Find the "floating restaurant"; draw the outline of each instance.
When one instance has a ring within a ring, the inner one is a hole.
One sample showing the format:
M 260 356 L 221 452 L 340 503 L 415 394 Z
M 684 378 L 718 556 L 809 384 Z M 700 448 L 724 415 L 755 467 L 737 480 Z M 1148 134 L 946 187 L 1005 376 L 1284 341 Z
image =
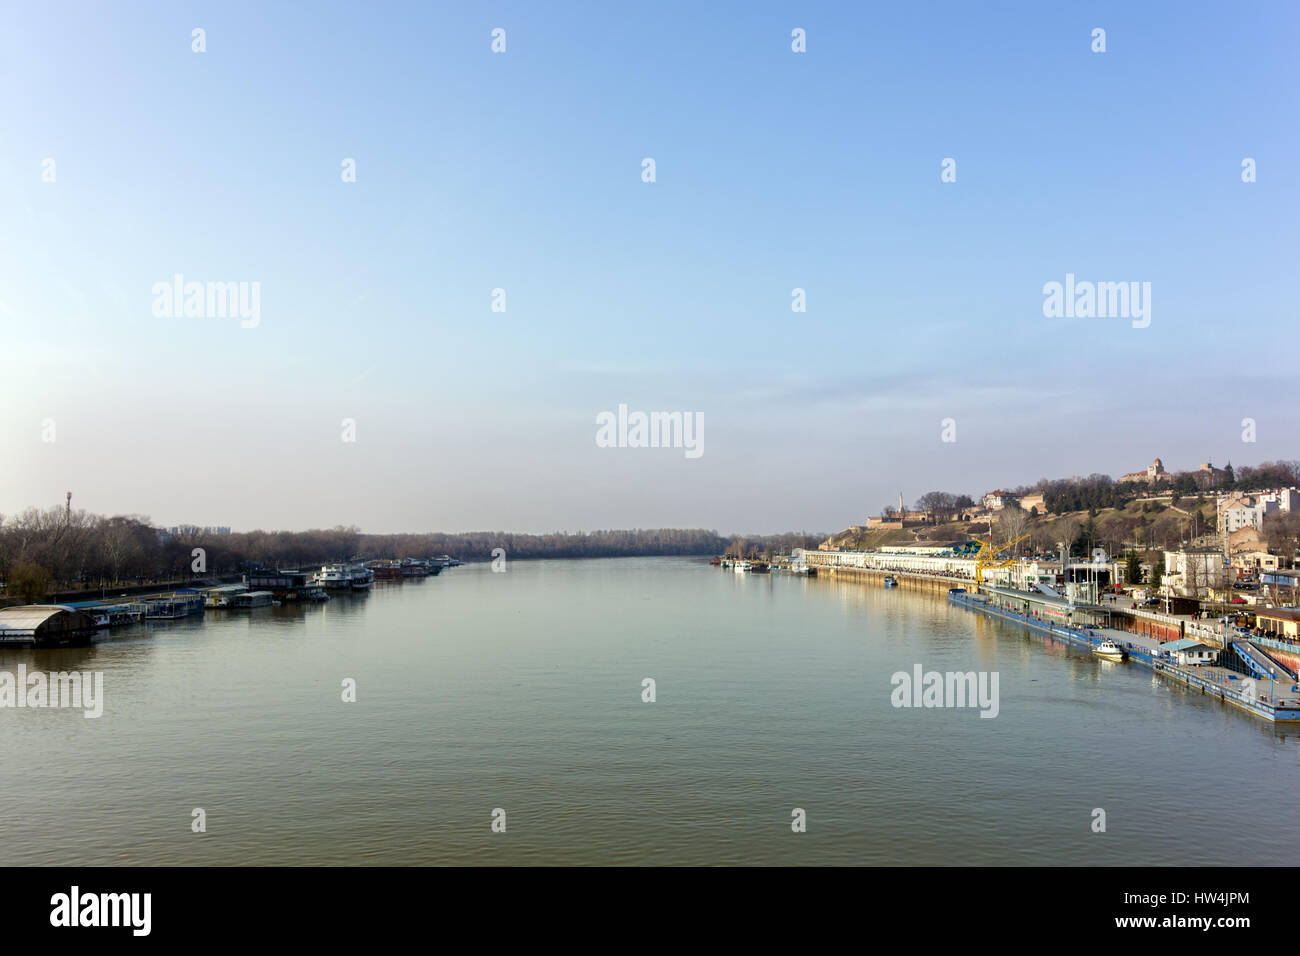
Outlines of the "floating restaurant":
M 85 612 L 63 605 L 25 605 L 0 609 L 0 646 L 36 646 L 66 644 L 81 640 L 87 640 L 96 626 L 92 617 Z

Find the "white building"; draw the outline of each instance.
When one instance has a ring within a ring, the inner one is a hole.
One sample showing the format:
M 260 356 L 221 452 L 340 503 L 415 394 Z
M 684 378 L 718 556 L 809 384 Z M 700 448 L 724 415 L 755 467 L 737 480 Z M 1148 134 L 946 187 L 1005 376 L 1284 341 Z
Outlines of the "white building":
M 1245 528 L 1251 528 L 1262 532 L 1265 518 L 1270 514 L 1291 511 L 1297 500 L 1297 490 L 1288 488 L 1253 495 L 1235 494 L 1223 497 L 1218 501 L 1219 531 L 1230 534 Z
M 1181 550 L 1164 552 L 1165 570 L 1161 587 L 1162 593 L 1169 596 L 1196 598 L 1207 596 L 1210 590 L 1225 588 L 1228 584 L 1229 574 L 1223 553 L 1217 549 L 1205 548 L 1189 548 Z
M 996 490 L 985 494 L 982 498 L 982 502 L 986 510 L 991 511 L 997 511 L 1009 505 L 1010 503 L 1018 500 L 1017 496 L 1005 490 Z

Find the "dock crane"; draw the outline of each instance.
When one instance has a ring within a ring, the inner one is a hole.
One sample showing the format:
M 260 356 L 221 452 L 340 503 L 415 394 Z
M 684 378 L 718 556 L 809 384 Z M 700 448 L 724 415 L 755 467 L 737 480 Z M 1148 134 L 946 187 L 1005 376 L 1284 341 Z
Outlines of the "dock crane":
M 1030 533 L 1024 534 L 1006 543 L 996 547 L 992 543 L 991 531 L 989 541 L 978 540 L 979 548 L 975 555 L 976 566 L 975 570 L 977 587 L 983 588 L 983 572 L 987 569 L 995 569 L 1007 567 L 1015 564 L 1018 559 L 1014 556 L 1007 558 L 1002 555 L 1020 542 L 1030 537 Z

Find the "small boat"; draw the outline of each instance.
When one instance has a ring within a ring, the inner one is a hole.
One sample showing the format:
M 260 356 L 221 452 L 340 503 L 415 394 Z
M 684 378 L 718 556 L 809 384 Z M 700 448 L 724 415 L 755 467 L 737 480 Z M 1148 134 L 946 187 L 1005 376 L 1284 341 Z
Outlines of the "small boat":
M 887 588 L 897 587 L 897 580 L 891 575 L 886 575 L 883 580 L 883 585 Z
M 1106 640 L 1093 648 L 1093 654 L 1104 659 L 1116 661 L 1122 661 L 1126 659 L 1127 655 L 1126 651 L 1114 642 L 1110 640 Z
M 756 561 L 757 562 L 752 562 L 749 569 L 751 573 L 770 573 L 770 567 L 766 562 Z
M 737 573 L 741 573 L 748 572 L 751 567 L 751 562 L 747 560 L 736 560 L 733 565 L 733 570 Z
M 722 558 L 719 556 L 715 556 L 709 560 L 710 565 L 714 566 L 718 566 L 722 564 Z
M 318 587 L 314 587 L 303 592 L 302 597 L 304 600 L 321 602 L 331 600 L 330 595 L 323 589 Z

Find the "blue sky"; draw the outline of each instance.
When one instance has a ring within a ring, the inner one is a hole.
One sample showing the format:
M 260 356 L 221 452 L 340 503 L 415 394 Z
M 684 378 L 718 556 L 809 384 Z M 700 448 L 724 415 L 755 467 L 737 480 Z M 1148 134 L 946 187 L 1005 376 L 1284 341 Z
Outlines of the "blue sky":
M 49 4 L 14 7 L 0 46 L 0 442 L 0 512 L 61 501 L 168 522 L 292 528 L 354 523 L 370 531 L 700 526 L 736 531 L 843 528 L 897 499 L 937 489 L 971 493 L 1063 475 L 1137 470 L 1159 454 L 1170 468 L 1296 457 L 1297 419 L 1291 407 L 1296 331 L 1298 8 L 1290 4 L 568 4 Z M 691 461 L 675 449 L 596 448 L 595 415 L 618 407 L 702 413 L 705 454 Z M 1085 280 L 1151 282 L 1152 321 L 1044 318 L 1042 286 L 1070 272 Z M 261 321 L 155 317 L 151 287 L 179 272 L 188 280 L 260 282 Z M 807 30 L 807 53 L 790 52 L 792 28 Z M 957 183 L 939 181 L 944 157 L 957 160 Z M 1257 160 L 1258 182 L 1241 182 L 1242 158 Z M 957 420 L 957 442 L 940 442 L 940 421 Z M 806 289 L 807 312 L 790 311 L 792 288 Z M 1244 417 L 1257 420 L 1257 443 L 1241 442 Z M 507 312 L 490 311 L 492 289 L 506 289 Z M 657 182 L 641 182 L 642 158 L 655 158 Z M 506 29 L 506 53 L 490 52 L 494 27 Z M 343 158 L 356 159 L 357 182 L 340 181 Z M 1093 28 L 1106 29 L 1106 53 L 1090 51 Z M 340 441 L 341 419 L 355 419 L 357 441 Z M 193 28 L 206 29 L 206 53 L 191 52 Z M 56 182 L 41 182 L 43 159 L 56 160 Z

